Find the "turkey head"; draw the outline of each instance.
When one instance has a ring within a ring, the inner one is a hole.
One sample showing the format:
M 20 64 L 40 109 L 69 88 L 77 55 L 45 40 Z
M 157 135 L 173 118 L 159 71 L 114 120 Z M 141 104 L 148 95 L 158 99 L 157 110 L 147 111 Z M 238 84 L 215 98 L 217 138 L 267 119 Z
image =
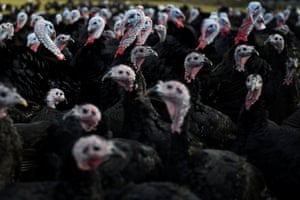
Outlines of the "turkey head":
M 129 67 L 129 66 L 121 64 L 122 65 L 118 65 L 111 68 L 109 72 L 108 72 L 103 76 L 102 81 L 103 81 L 108 78 L 112 79 L 113 80 L 127 91 L 131 92 L 132 91 L 134 90 L 134 84 L 136 79 L 136 75 L 132 68 Z
M 181 126 L 183 125 L 184 119 L 190 107 L 190 95 L 188 90 L 185 85 L 177 81 L 167 81 L 165 82 L 159 81 L 155 86 L 149 89 L 146 93 L 148 95 L 156 95 L 162 99 L 166 105 L 171 119 L 172 123 L 171 127 L 172 133 L 176 133 L 180 134 L 181 132 Z
M 258 55 L 258 53 L 255 49 L 254 46 L 244 45 L 240 45 L 236 47 L 234 54 L 235 63 L 236 67 L 236 70 L 240 72 L 244 72 L 245 70 L 245 65 L 248 60 L 251 56 L 251 55 L 256 54 Z
M 261 94 L 263 83 L 262 77 L 258 74 L 250 74 L 247 78 L 246 83 L 246 87 L 248 91 L 247 95 L 246 96 L 245 103 L 245 107 L 248 111 L 252 105 L 258 100 Z
M 101 114 L 98 108 L 95 106 L 91 104 L 84 104 L 82 105 L 77 105 L 63 116 L 63 119 L 65 119 L 69 117 L 74 117 L 79 120 L 80 124 L 84 131 L 89 132 L 95 130 L 96 130 L 97 126 L 101 119 Z
M 186 56 L 184 63 L 185 72 L 184 77 L 185 80 L 189 83 L 193 80 L 195 80 L 195 78 L 198 73 L 203 67 L 207 65 L 212 66 L 212 62 L 203 54 L 198 53 L 196 52 L 192 52 Z
M 105 139 L 95 135 L 85 137 L 81 137 L 73 146 L 72 150 L 72 154 L 76 162 L 77 166 L 80 170 L 86 171 L 91 170 L 96 168 L 102 164 L 106 161 L 112 156 L 115 156 L 126 157 L 125 153 L 118 149 L 114 143 L 115 142 L 105 140 Z

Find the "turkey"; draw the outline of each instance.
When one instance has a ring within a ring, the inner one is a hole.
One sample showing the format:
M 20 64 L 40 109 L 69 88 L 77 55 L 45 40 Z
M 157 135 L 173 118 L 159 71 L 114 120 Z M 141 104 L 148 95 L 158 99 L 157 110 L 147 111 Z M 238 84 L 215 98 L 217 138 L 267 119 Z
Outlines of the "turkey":
M 220 31 L 220 26 L 218 21 L 214 19 L 210 18 L 206 19 L 204 19 L 201 28 L 201 35 L 198 39 L 198 43 L 199 43 L 195 49 L 197 52 L 198 50 L 200 51 L 206 55 L 207 57 L 215 62 L 214 64 L 218 64 L 222 59 L 222 57 L 218 55 L 213 43 L 215 39 L 218 35 Z
M 212 69 L 212 64 L 210 60 L 202 54 L 196 52 L 192 52 L 187 55 L 184 62 L 185 73 L 184 74 L 184 78 L 191 94 L 191 108 L 189 122 L 189 131 L 194 138 L 202 142 L 210 148 L 225 149 L 230 149 L 230 147 L 236 139 L 237 131 L 236 126 L 230 118 L 222 113 L 202 103 L 201 96 L 206 95 L 202 93 L 202 87 L 206 87 L 205 83 L 210 77 L 210 73 Z
M 291 199 L 300 197 L 299 189 L 299 157 L 297 155 L 299 151 L 299 131 L 288 124 L 293 124 L 295 118 L 290 118 L 285 121 L 286 125 L 280 126 L 275 123 L 268 120 L 267 113 L 264 105 L 263 92 L 264 94 L 263 79 L 259 74 L 250 74 L 246 81 L 248 92 L 245 99 L 245 103 L 241 111 L 239 122 L 239 127 L 241 132 L 240 141 L 238 144 L 238 152 L 245 157 L 263 173 L 267 185 L 273 195 L 279 199 Z M 292 123 L 288 123 L 290 119 Z
M 259 171 L 245 160 L 244 158 L 237 155 L 230 151 L 224 151 L 212 149 L 203 149 L 196 146 L 190 146 L 188 143 L 188 136 L 187 127 L 189 122 L 188 117 L 188 112 L 190 108 L 190 95 L 188 90 L 185 85 L 177 81 L 168 81 L 164 82 L 160 82 L 155 86 L 148 90 L 149 95 L 158 95 L 165 103 L 172 121 L 171 128 L 171 133 L 164 134 L 171 134 L 171 154 L 166 165 L 166 173 L 168 180 L 190 188 L 196 195 L 202 199 L 263 199 L 263 194 L 267 195 L 264 181 Z M 185 122 L 185 117 L 188 120 Z
M 0 157 L 1 155 L 0 164 L 1 171 L 0 174 L 0 189 L 2 189 L 6 186 L 13 183 L 18 180 L 18 176 L 19 174 L 18 169 L 21 163 L 22 157 L 22 140 L 15 127 L 14 127 L 12 119 L 7 114 L 7 108 L 16 104 L 21 104 L 27 106 L 26 100 L 19 95 L 14 89 L 9 88 L 2 84 L 0 86 L 0 137 L 1 145 Z
M 139 141 L 144 144 L 148 145 L 152 147 L 156 150 L 163 161 L 168 158 L 169 152 L 169 144 L 170 136 L 166 132 L 170 131 L 169 124 L 161 120 L 158 114 L 152 105 L 150 99 L 145 97 L 144 93 L 146 92 L 146 84 L 143 76 L 141 70 L 136 75 L 132 68 L 128 66 L 124 65 L 117 65 L 112 68 L 104 75 L 103 79 L 111 79 L 115 82 L 125 90 L 123 97 L 120 103 L 123 109 L 123 124 L 119 124 L 122 128 L 120 135 L 117 135 L 117 137 L 121 137 Z M 113 111 L 118 113 L 119 118 L 121 114 L 119 110 Z M 134 110 L 131 108 L 135 108 Z
M 59 199 L 63 200 L 72 199 L 101 200 L 103 195 L 101 183 L 101 178 L 96 168 L 101 167 L 102 164 L 113 156 L 123 156 L 123 152 L 116 148 L 113 142 L 107 141 L 99 136 L 91 135 L 92 136 L 79 137 L 72 145 L 64 157 L 63 164 L 60 168 L 59 173 L 59 179 L 55 181 L 23 183 L 19 183 L 8 187 L 0 192 L 1 199 L 16 199 L 20 200 L 33 199 Z
M 57 88 L 53 88 L 48 91 L 45 101 L 47 105 L 37 112 L 35 113 L 31 120 L 31 122 L 42 121 L 46 121 L 51 120 L 63 115 L 61 112 L 56 110 L 56 108 L 60 103 L 64 102 L 68 101 L 67 100 L 63 91 Z
M 93 134 L 100 134 L 96 131 L 101 119 L 101 113 L 96 106 L 89 104 L 84 104 L 82 105 L 77 105 L 62 117 L 62 114 L 57 114 L 53 113 L 53 118 L 46 119 L 25 124 L 17 124 L 16 126 L 25 142 L 23 147 L 26 147 L 24 154 L 26 158 L 22 164 L 23 181 L 38 181 L 52 180 L 56 178 L 56 173 L 60 166 L 63 156 L 72 143 L 81 136 Z
M 231 49 L 226 56 L 224 60 L 213 69 L 210 75 L 210 77 L 207 83 L 208 87 L 203 89 L 207 89 L 209 90 L 204 92 L 210 96 L 203 98 L 204 103 L 218 110 L 227 115 L 235 122 L 236 122 L 247 91 L 244 84 L 244 81 L 249 74 L 254 73 L 260 73 L 265 81 L 268 79 L 271 71 L 270 65 L 263 59 L 259 57 L 257 52 L 253 46 L 245 45 L 239 45 L 236 47 Z
M 128 184 L 133 183 L 142 183 L 150 181 L 158 181 L 162 179 L 162 171 L 163 167 L 161 159 L 155 150 L 149 146 L 140 143 L 136 141 L 122 138 L 112 138 L 111 141 L 115 143 L 116 147 L 124 153 L 124 157 L 114 157 L 107 161 L 102 165 L 101 169 L 99 169 L 102 175 L 102 183 L 104 189 L 119 189 Z
M 268 91 L 268 94 L 263 95 L 268 97 L 268 104 L 269 118 L 273 121 L 279 124 L 296 110 L 298 106 L 298 95 L 297 82 L 294 82 L 293 80 L 298 71 L 297 68 L 298 62 L 296 58 L 289 57 L 289 46 L 287 46 L 286 41 L 282 35 L 276 33 L 269 36 L 265 43 L 264 48 L 262 52 L 262 57 L 265 58 L 272 68 L 269 80 L 265 85 Z
M 77 102 L 82 103 L 88 102 L 93 104 L 103 111 L 116 103 L 119 100 L 117 95 L 112 95 L 113 92 L 114 94 L 119 93 L 113 89 L 112 85 L 107 84 L 101 84 L 101 78 L 113 61 L 113 57 L 117 47 L 111 46 L 101 37 L 105 26 L 104 19 L 98 16 L 97 16 L 90 19 L 87 29 L 89 33 L 89 36 L 85 43 L 85 45 L 78 50 L 74 57 L 72 62 L 72 66 L 74 66 L 77 76 L 77 77 L 80 82 L 80 91 L 79 98 Z

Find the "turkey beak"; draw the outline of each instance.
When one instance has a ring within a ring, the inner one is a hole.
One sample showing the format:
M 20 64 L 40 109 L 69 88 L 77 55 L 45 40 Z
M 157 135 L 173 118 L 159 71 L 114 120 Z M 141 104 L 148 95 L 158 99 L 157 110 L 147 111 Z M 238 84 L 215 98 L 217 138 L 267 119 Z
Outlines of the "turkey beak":
M 251 86 L 251 92 L 255 91 L 256 86 L 255 88 L 256 85 L 256 82 L 253 82 Z
M 108 72 L 103 76 L 101 81 L 103 82 L 107 79 L 112 77 L 112 72 L 110 71 Z
M 29 106 L 28 105 L 27 101 L 22 97 L 18 94 L 16 94 L 15 99 L 16 99 L 16 103 L 17 103 L 24 106 L 25 107 Z
M 113 148 L 112 146 L 111 153 L 110 155 L 113 156 L 118 156 L 124 159 L 127 157 L 125 153 L 121 150 L 115 146 Z
M 67 105 L 68 103 L 67 98 L 64 98 L 63 100 Z
M 265 45 L 270 42 L 270 38 L 268 38 L 268 39 L 264 41 L 264 45 Z
M 144 96 L 151 96 L 155 94 L 157 94 L 158 90 L 157 92 L 157 87 L 155 86 L 149 89 L 145 92 Z
M 153 50 L 152 53 L 154 56 L 158 57 L 158 53 L 157 52 Z
M 70 37 L 69 40 L 70 41 L 73 43 L 75 43 L 75 40 L 74 39 Z
M 24 106 L 24 107 L 28 107 L 28 104 L 26 100 L 22 98 L 20 104 Z
M 214 66 L 213 65 L 212 61 L 210 59 L 206 58 L 204 59 L 204 63 L 202 64 L 207 65 L 210 67 Z
M 62 119 L 65 120 L 70 117 L 74 115 L 74 110 L 73 109 L 68 112 L 64 114 Z
M 255 54 L 258 56 L 259 56 L 259 52 L 258 51 L 254 49 L 253 52 Z
M 253 9 L 249 9 L 249 16 L 252 22 L 253 24 L 254 22 L 254 13 Z

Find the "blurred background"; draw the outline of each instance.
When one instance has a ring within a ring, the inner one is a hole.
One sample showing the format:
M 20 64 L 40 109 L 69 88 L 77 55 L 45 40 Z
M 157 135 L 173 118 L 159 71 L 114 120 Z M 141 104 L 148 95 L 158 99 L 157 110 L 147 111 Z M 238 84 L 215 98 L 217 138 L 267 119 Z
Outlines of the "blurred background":
M 202 11 L 212 11 L 217 9 L 215 8 L 222 6 L 233 7 L 238 8 L 242 10 L 248 5 L 249 0 L 26 0 L 1 0 L 0 3 L 1 6 L 15 6 L 19 8 L 27 3 L 31 4 L 31 3 L 39 5 L 39 11 L 45 10 L 49 10 L 49 5 L 57 5 L 61 6 L 63 5 L 81 2 L 82 3 L 87 3 L 95 5 L 107 4 L 116 3 L 120 2 L 128 4 L 144 4 L 159 5 L 174 4 L 179 6 L 183 6 L 183 5 L 199 7 Z M 265 7 L 276 10 L 282 9 L 288 5 L 295 6 L 300 6 L 300 0 L 261 0 L 262 5 Z

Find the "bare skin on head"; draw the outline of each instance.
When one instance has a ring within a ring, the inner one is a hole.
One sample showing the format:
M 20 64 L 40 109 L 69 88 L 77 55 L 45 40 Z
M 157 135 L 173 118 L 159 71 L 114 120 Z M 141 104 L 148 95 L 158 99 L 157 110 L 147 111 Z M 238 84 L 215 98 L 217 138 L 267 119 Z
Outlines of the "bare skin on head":
M 285 46 L 285 42 L 283 37 L 279 34 L 271 34 L 273 35 L 269 35 L 268 39 L 264 42 L 265 44 L 269 43 L 277 50 L 278 54 L 282 54 L 281 53 L 283 50 Z
M 49 21 L 48 21 L 41 18 L 35 23 L 34 31 L 37 37 L 42 44 L 51 52 L 56 56 L 58 60 L 64 60 L 65 58 L 65 57 L 61 52 L 60 50 L 56 45 L 53 40 L 54 40 L 56 36 L 56 32 L 54 28 L 54 25 Z
M 54 89 L 51 89 L 48 93 L 46 98 L 47 106 L 54 109 L 57 107 L 55 106 L 62 102 L 66 101 L 65 95 L 63 91 L 57 88 L 52 88 Z
M 17 16 L 17 20 L 16 25 L 17 23 L 15 30 L 15 32 L 19 32 L 24 26 L 26 23 L 28 19 L 28 15 L 23 11 L 19 12 Z
M 116 155 L 117 156 L 126 157 L 125 153 L 118 149 L 112 141 L 108 141 L 103 138 L 100 137 L 95 135 L 90 135 L 92 136 L 84 137 L 80 138 L 74 145 L 72 150 L 72 154 L 77 164 L 77 167 L 81 170 L 86 171 L 91 170 L 96 168 L 106 161 L 112 156 Z
M 208 64 L 211 66 L 212 66 L 212 62 L 203 54 L 198 53 L 196 52 L 192 52 L 186 56 L 184 63 L 185 72 L 184 77 L 185 80 L 189 83 L 193 80 L 195 80 L 195 78 L 199 72 L 204 66 L 204 65 Z
M 0 41 L 2 41 L 11 40 L 14 35 L 14 28 L 13 24 L 8 22 L 9 23 L 2 23 L 0 26 Z
M 156 25 L 155 24 L 154 29 L 158 35 L 158 36 L 160 40 L 160 42 L 164 42 L 166 39 L 167 33 L 167 29 L 165 25 L 159 24 L 160 25 Z
M 208 45 L 213 42 L 216 37 L 219 33 L 220 31 L 220 26 L 218 22 L 214 19 L 205 19 L 201 27 L 201 35 L 198 40 L 198 45 L 196 48 L 196 50 L 203 49 Z
M 65 119 L 72 116 L 79 120 L 80 123 L 83 130 L 87 132 L 89 132 L 97 129 L 97 127 L 101 119 L 101 114 L 98 108 L 95 106 L 91 104 L 84 104 L 82 105 L 77 105 L 71 110 L 64 115 L 63 119 Z
M 11 89 L 1 84 L 0 85 L 0 119 L 1 119 L 7 116 L 7 115 L 6 111 L 8 107 L 18 104 L 20 104 L 26 107 L 28 105 L 26 100 L 19 94 L 17 93 L 15 89 Z
M 131 9 L 125 13 L 125 15 L 121 22 L 120 29 L 122 37 L 116 53 L 115 54 L 115 58 L 119 55 L 123 55 L 126 48 L 130 46 L 136 39 L 140 33 L 145 23 L 145 17 L 144 12 L 140 9 Z
M 244 72 L 245 70 L 245 65 L 248 60 L 253 54 L 257 54 L 258 56 L 258 52 L 255 50 L 254 46 L 244 45 L 240 45 L 236 47 L 234 55 L 235 63 L 236 67 L 235 69 L 240 72 Z
M 56 37 L 55 42 L 56 46 L 60 49 L 61 52 L 67 45 L 70 41 L 73 42 L 75 42 L 70 35 L 62 34 L 60 34 Z
M 287 62 L 286 63 L 286 73 L 283 84 L 286 85 L 291 85 L 293 82 L 294 76 L 295 78 L 296 73 L 298 73 L 299 69 L 299 62 L 298 58 L 288 58 Z
M 246 96 L 245 103 L 245 107 L 248 111 L 254 103 L 258 100 L 261 94 L 262 90 L 263 82 L 262 77 L 258 74 L 252 74 L 248 76 L 246 81 L 246 85 L 248 92 Z
M 136 46 L 136 47 L 132 49 L 131 54 L 131 61 L 135 67 L 136 71 L 139 71 L 141 66 L 144 62 L 145 58 L 148 56 L 154 55 L 157 56 L 157 53 L 149 46 Z
M 38 48 L 40 44 L 40 42 L 36 36 L 35 33 L 30 33 L 27 37 L 27 42 L 26 46 L 30 48 L 32 51 L 37 52 Z
M 111 68 L 111 70 L 104 75 L 102 79 L 102 81 L 103 81 L 108 78 L 112 79 L 127 91 L 131 91 L 130 92 L 134 90 L 134 84 L 136 79 L 136 75 L 135 73 L 129 66 L 121 64 Z
M 100 38 L 101 34 L 102 35 L 105 25 L 105 20 L 103 18 L 99 16 L 94 16 L 96 17 L 93 17 L 89 20 L 87 29 L 89 34 L 89 36 L 85 44 L 85 45 L 89 44 L 93 44 L 96 39 Z
M 157 95 L 163 100 L 167 107 L 170 117 L 172 121 L 171 129 L 172 133 L 176 133 L 180 134 L 181 132 L 181 126 L 183 125 L 184 119 L 190 107 L 190 95 L 188 90 L 185 85 L 177 81 L 167 81 L 165 82 L 159 81 L 155 86 L 149 89 L 146 93 L 147 95 L 151 95 L 155 94 Z

